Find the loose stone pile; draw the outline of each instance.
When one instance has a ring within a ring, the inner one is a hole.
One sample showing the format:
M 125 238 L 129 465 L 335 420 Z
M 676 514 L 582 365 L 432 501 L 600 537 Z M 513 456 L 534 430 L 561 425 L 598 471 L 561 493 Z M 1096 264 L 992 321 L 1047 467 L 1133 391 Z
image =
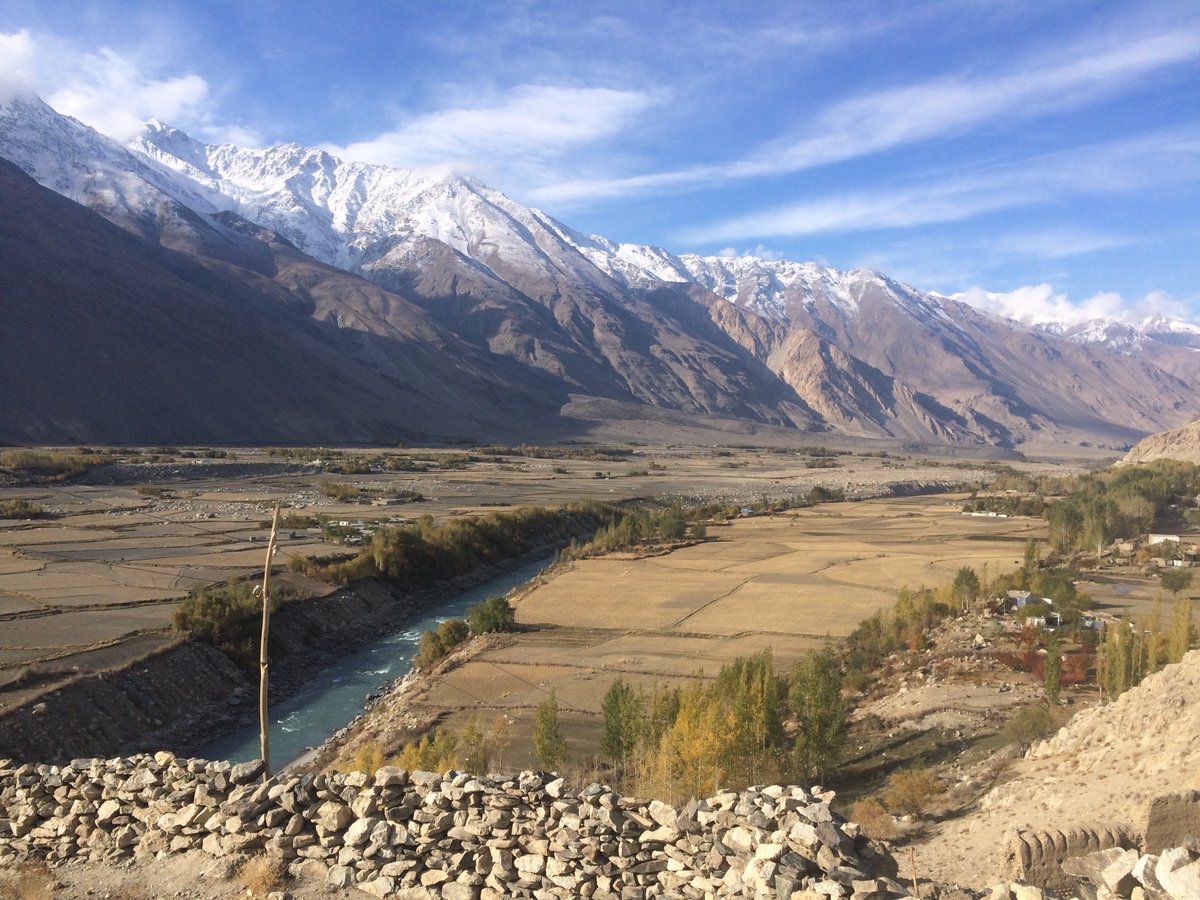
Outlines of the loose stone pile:
M 181 759 L 161 754 L 109 760 L 81 759 L 64 766 L 0 764 L 0 864 L 38 855 L 52 861 L 104 860 L 202 850 L 214 856 L 259 852 L 288 862 L 293 874 L 385 897 L 402 894 L 478 899 L 512 896 L 540 898 L 747 897 L 874 899 L 908 896 L 890 856 L 830 810 L 830 795 L 777 786 L 723 792 L 680 809 L 663 803 L 620 797 L 599 783 L 569 794 L 561 778 L 546 774 L 482 777 L 453 772 L 442 775 L 385 767 L 374 774 L 281 776 L 261 783 L 261 765 Z
M 1114 900 L 1137 897 L 1141 900 L 1195 900 L 1200 897 L 1200 843 L 1193 839 L 1190 846 L 1169 848 L 1157 854 L 1143 854 L 1135 849 L 1114 848 L 1067 860 L 1063 865 L 1063 872 L 1081 879 L 1077 894 L 1085 900 Z

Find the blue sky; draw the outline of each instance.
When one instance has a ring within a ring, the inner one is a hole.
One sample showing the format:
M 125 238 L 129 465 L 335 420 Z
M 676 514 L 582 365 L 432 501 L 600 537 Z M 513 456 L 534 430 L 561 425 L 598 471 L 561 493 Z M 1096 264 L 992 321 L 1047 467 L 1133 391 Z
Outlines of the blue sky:
M 0 10 L 0 86 L 30 86 L 58 108 L 118 137 L 152 116 L 210 141 L 320 145 L 348 158 L 471 174 L 578 229 L 673 250 L 814 260 L 841 268 L 869 265 L 929 291 L 971 293 L 976 302 L 1026 317 L 1049 310 L 1065 316 L 1171 314 L 1200 321 L 1200 3 L 971 0 L 927 2 L 473 2 L 285 2 L 243 0 L 7 0 Z

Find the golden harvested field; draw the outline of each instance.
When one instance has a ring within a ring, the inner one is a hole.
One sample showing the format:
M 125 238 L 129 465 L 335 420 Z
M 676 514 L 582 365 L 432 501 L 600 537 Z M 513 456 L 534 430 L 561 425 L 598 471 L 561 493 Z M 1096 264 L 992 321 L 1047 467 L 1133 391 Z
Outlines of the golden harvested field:
M 485 718 L 501 711 L 514 719 L 513 763 L 531 764 L 532 709 L 553 689 L 559 699 L 567 741 L 582 759 L 595 748 L 601 697 L 617 676 L 636 684 L 673 683 L 701 672 L 712 677 L 724 662 L 770 647 L 779 667 L 788 667 L 804 652 L 850 632 L 864 618 L 894 601 L 901 586 L 937 586 L 964 564 L 998 573 L 1019 565 L 1027 537 L 1045 538 L 1045 521 L 961 516 L 961 496 L 886 499 L 827 504 L 786 514 L 738 519 L 726 527 L 709 527 L 707 541 L 663 555 L 637 559 L 618 556 L 574 562 L 515 601 L 519 623 L 532 630 L 516 635 L 511 646 L 490 650 L 450 671 L 416 707 L 417 716 L 447 714 L 450 727 L 459 727 L 482 710 Z
M 172 610 L 192 587 L 256 573 L 261 567 L 271 509 L 277 500 L 297 515 L 318 516 L 366 533 L 377 523 L 411 519 L 426 513 L 438 517 L 479 514 L 517 505 L 557 505 L 583 498 L 610 500 L 649 497 L 740 503 L 805 493 L 817 484 L 845 490 L 849 496 L 878 493 L 890 482 L 934 486 L 987 476 L 985 468 L 898 456 L 889 459 L 844 453 L 831 469 L 804 453 L 735 448 L 716 450 L 641 448 L 604 459 L 574 458 L 592 451 L 563 447 L 562 458 L 544 459 L 513 454 L 484 456 L 457 450 L 321 451 L 288 458 L 257 450 L 237 450 L 235 460 L 178 458 L 170 462 L 126 463 L 101 467 L 83 479 L 65 484 L 7 485 L 0 470 L 0 501 L 21 498 L 46 510 L 43 518 L 0 521 L 0 708 L 76 676 L 143 656 L 149 643 L 167 644 Z M 571 586 L 586 596 L 630 597 L 618 616 L 639 628 L 665 629 L 709 601 L 713 584 L 736 588 L 749 577 L 734 566 L 759 562 L 788 566 L 771 546 L 721 541 L 664 559 L 655 573 L 639 565 L 627 581 Z M 353 552 L 322 537 L 321 529 L 285 526 L 280 538 L 279 570 L 291 556 Z M 332 499 L 330 485 L 358 489 L 363 503 Z M 609 628 L 618 609 L 600 606 L 595 624 Z M 339 474 L 329 468 L 351 462 L 364 474 Z M 388 502 L 406 492 L 420 493 L 420 503 Z M 400 459 L 413 471 L 393 471 L 379 462 Z M 729 572 L 711 565 L 719 557 Z

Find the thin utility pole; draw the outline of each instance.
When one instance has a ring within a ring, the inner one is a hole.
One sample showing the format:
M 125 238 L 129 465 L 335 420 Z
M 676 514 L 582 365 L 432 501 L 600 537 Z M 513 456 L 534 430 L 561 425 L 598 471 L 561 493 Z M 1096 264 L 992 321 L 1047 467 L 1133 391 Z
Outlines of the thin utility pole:
M 262 627 L 260 639 L 260 686 L 259 709 L 261 757 L 264 765 L 264 781 L 271 777 L 269 728 L 267 700 L 268 694 L 268 642 L 270 610 L 269 582 L 276 540 L 280 506 L 277 501 L 274 511 L 264 567 L 261 593 L 262 605 Z

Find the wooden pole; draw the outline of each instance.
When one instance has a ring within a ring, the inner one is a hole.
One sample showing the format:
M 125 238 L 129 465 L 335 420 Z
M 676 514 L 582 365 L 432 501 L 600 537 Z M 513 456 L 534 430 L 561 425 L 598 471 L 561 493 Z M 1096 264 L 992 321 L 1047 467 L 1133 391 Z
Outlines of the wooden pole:
M 269 727 L 267 702 L 268 692 L 268 642 L 270 610 L 269 582 L 276 540 L 280 506 L 277 501 L 274 511 L 264 567 L 261 595 L 262 603 L 262 626 L 260 640 L 260 687 L 259 708 L 261 756 L 264 766 L 264 781 L 271 777 Z

